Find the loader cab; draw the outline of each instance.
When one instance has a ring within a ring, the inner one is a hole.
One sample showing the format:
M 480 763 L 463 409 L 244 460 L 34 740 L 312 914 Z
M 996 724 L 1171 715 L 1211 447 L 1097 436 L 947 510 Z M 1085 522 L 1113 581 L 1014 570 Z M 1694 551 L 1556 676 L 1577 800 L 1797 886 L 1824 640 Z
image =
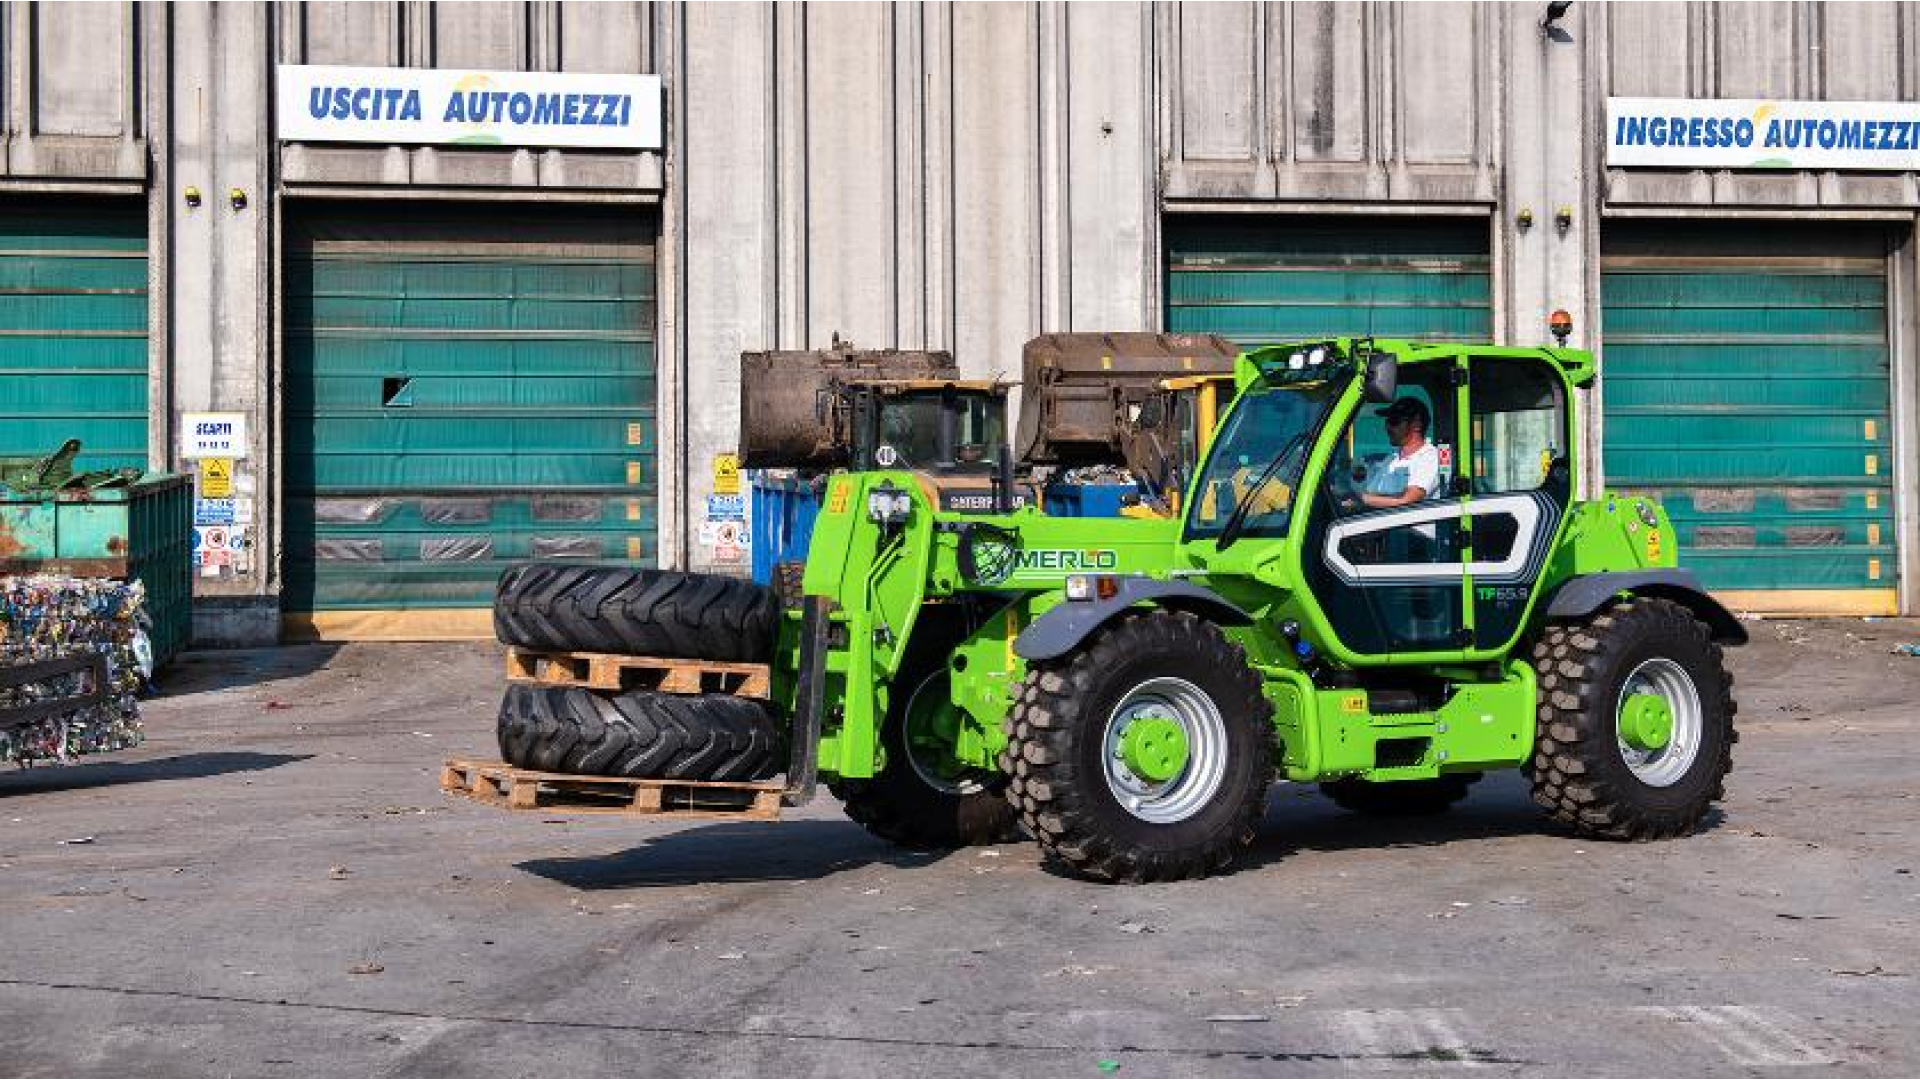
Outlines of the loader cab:
M 1224 408 L 1231 398 L 1234 376 L 1229 372 L 1162 379 L 1146 397 L 1123 435 L 1123 455 L 1148 496 L 1177 516 L 1183 491 L 1215 431 Z
M 1006 443 L 1007 385 L 983 381 L 900 380 L 857 384 L 846 387 L 851 424 L 851 466 L 854 471 L 903 470 L 945 475 L 990 477 Z

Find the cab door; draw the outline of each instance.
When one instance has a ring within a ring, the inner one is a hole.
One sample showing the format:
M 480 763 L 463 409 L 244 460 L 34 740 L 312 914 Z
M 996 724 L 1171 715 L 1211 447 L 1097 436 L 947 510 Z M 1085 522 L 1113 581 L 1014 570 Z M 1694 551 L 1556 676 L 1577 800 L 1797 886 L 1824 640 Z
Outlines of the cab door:
M 1397 399 L 1418 401 L 1429 418 L 1423 437 L 1437 452 L 1440 464 L 1434 487 L 1413 503 L 1384 508 L 1367 504 L 1366 495 L 1395 495 L 1385 476 L 1391 472 L 1396 454 L 1378 405 L 1361 406 L 1349 420 L 1318 486 L 1303 549 L 1305 578 L 1339 641 L 1353 654 L 1386 659 L 1400 655 L 1457 650 L 1470 644 L 1473 610 L 1466 598 L 1466 488 L 1458 482 L 1459 423 L 1466 401 L 1464 365 L 1449 359 L 1401 363 Z
M 1572 492 L 1569 418 L 1564 380 L 1541 358 L 1501 357 L 1472 360 L 1469 380 L 1469 472 L 1468 533 L 1471 543 L 1466 567 L 1476 649 L 1503 650 L 1518 633 L 1565 516 Z

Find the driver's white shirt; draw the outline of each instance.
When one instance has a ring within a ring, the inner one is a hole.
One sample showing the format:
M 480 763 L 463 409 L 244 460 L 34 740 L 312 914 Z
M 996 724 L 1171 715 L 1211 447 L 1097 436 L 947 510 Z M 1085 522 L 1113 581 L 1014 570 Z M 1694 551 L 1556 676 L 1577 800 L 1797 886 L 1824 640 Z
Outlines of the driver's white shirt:
M 1439 494 L 1440 455 L 1437 448 L 1430 442 L 1423 442 L 1421 447 L 1410 454 L 1398 453 L 1382 465 L 1374 480 L 1378 486 L 1370 493 L 1394 496 L 1402 494 L 1409 488 L 1417 487 L 1425 491 L 1425 498 L 1436 498 Z

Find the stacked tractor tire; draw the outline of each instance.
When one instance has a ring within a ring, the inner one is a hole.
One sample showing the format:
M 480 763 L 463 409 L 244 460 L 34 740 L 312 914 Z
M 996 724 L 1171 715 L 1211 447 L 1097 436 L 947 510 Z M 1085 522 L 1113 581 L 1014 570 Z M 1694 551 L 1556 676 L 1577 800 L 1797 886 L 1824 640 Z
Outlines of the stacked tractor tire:
M 748 664 L 764 664 L 772 656 L 780 610 L 774 591 L 730 577 L 631 567 L 541 562 L 511 566 L 500 579 L 494 612 L 495 633 L 504 644 L 534 654 L 592 654 Z M 782 729 L 768 701 L 734 694 L 599 689 L 514 681 L 507 686 L 497 731 L 503 758 L 511 765 L 545 772 L 684 781 L 751 781 L 771 777 L 785 765 Z

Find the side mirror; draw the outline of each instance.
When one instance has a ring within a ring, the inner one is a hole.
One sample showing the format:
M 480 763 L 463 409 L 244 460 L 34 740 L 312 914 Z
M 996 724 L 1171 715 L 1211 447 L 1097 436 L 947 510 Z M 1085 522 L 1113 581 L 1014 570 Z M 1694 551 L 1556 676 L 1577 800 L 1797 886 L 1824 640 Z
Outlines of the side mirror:
M 1365 365 L 1363 391 L 1365 401 L 1370 403 L 1387 404 L 1395 400 L 1398 385 L 1397 358 L 1391 354 L 1369 353 L 1364 358 Z

